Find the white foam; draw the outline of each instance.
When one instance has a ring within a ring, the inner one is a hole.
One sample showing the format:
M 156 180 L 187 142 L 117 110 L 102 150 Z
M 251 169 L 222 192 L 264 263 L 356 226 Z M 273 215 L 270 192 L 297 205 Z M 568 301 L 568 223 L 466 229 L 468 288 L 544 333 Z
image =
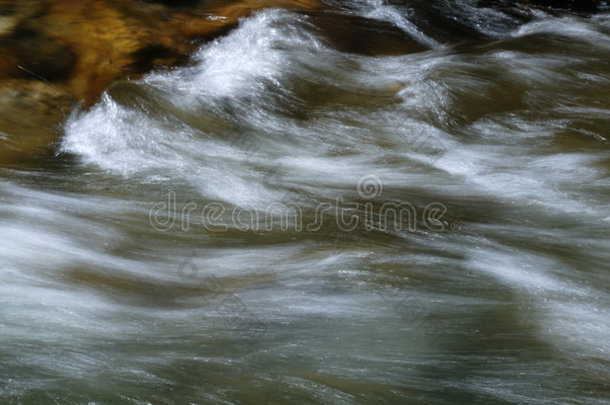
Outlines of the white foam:
M 511 34 L 515 37 L 520 37 L 528 35 L 543 33 L 549 33 L 571 37 L 577 40 L 588 42 L 596 47 L 608 47 L 610 44 L 610 36 L 597 30 L 594 25 L 590 24 L 588 21 L 571 17 L 566 17 L 562 18 L 549 18 L 535 21 L 520 27 Z
M 428 36 L 423 32 L 405 16 L 404 10 L 398 10 L 395 6 L 386 4 L 384 0 L 367 0 L 363 1 L 360 1 L 361 12 L 367 17 L 389 22 L 401 29 L 422 44 L 432 47 L 439 47 L 440 43 Z

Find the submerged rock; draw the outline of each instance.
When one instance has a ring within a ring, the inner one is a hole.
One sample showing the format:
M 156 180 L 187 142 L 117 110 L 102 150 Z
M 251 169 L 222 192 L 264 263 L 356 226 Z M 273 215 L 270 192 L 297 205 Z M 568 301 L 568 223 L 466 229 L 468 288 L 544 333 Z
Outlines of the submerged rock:
M 537 9 L 542 9 L 546 11 L 565 11 L 573 13 L 588 14 L 595 13 L 608 10 L 608 6 L 607 1 L 601 0 L 523 0 L 519 1 L 503 0 L 480 0 L 478 4 L 481 7 L 490 7 L 499 9 L 506 12 L 511 15 L 523 18 L 531 18 L 532 16 L 527 12 Z
M 346 52 L 373 56 L 378 55 L 396 55 L 423 51 L 429 48 L 419 43 L 405 32 L 392 23 L 386 21 L 361 17 L 329 10 L 321 11 L 307 11 L 302 13 L 307 14 L 312 24 L 316 26 L 320 34 L 325 38 L 331 46 L 341 51 Z
M 539 6 L 559 9 L 563 9 L 579 13 L 596 13 L 607 9 L 607 2 L 602 0 L 529 0 L 524 3 L 528 3 L 534 6 Z

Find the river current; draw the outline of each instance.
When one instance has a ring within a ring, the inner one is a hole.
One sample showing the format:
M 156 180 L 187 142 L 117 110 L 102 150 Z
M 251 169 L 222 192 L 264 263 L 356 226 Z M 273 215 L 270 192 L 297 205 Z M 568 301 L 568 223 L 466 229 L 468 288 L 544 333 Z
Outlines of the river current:
M 610 397 L 610 15 L 554 15 L 538 10 L 529 22 L 497 9 L 474 7 L 474 2 L 387 2 L 370 0 L 332 3 L 351 14 L 372 19 L 401 32 L 424 50 L 416 53 L 353 52 L 330 43 L 308 14 L 275 9 L 256 12 L 225 36 L 201 46 L 187 67 L 154 71 L 141 80 L 114 83 L 93 108 L 71 112 L 53 157 L 0 169 L 0 402 L 7 404 L 235 404 L 263 403 L 548 404 L 607 404 Z

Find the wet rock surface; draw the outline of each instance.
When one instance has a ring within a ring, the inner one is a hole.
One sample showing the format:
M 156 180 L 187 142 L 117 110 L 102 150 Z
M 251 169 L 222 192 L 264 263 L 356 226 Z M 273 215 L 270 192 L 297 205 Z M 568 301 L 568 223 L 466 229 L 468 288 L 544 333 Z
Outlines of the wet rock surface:
M 429 48 L 417 42 L 406 33 L 396 26 L 386 21 L 372 19 L 326 10 L 315 10 L 302 12 L 308 16 L 312 24 L 316 26 L 318 32 L 336 49 L 345 52 L 367 55 L 397 55 L 423 51 Z
M 235 26 L 241 18 L 258 9 L 269 7 L 281 7 L 295 9 L 315 9 L 323 6 L 316 0 L 286 0 L 221 2 L 217 1 L 189 1 L 47 0 L 0 0 L 0 130 L 0 160 L 4 163 L 16 158 L 16 151 L 24 152 L 18 157 L 48 149 L 49 141 L 56 137 L 62 120 L 73 105 L 78 104 L 86 108 L 96 102 L 103 91 L 114 81 L 126 78 L 135 78 L 157 67 L 178 65 L 188 60 L 188 56 L 202 43 L 226 32 Z

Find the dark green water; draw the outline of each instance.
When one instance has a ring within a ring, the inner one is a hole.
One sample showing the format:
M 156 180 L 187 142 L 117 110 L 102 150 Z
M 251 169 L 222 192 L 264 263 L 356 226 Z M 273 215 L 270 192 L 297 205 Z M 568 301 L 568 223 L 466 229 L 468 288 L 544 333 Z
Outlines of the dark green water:
M 356 14 L 386 22 L 430 50 L 392 56 L 367 56 L 330 45 L 306 15 L 268 9 L 243 21 L 239 28 L 193 55 L 193 66 L 148 75 L 143 81 L 115 83 L 92 110 L 73 113 L 66 125 L 56 156 L 0 171 L 0 404 L 349 404 L 353 403 L 440 404 L 606 404 L 610 398 L 610 176 L 610 17 L 606 14 L 585 17 L 538 14 L 530 23 L 496 10 L 472 7 L 472 2 L 362 2 L 336 3 Z

